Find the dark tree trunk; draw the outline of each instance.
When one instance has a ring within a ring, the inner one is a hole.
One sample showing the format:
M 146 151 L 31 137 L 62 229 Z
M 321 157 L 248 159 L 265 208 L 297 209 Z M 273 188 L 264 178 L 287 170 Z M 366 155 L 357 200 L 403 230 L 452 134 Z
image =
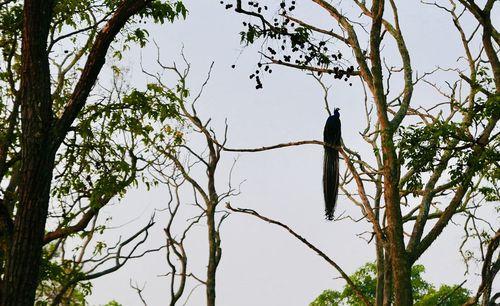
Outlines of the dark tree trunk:
M 383 302 L 382 306 L 388 306 L 392 305 L 392 295 L 393 297 L 392 290 L 392 269 L 390 263 L 390 259 L 388 255 L 386 253 L 385 260 L 385 265 L 383 274 L 384 282 L 384 292 L 383 297 L 384 295 Z
M 207 302 L 207 306 L 215 306 L 216 294 L 216 276 L 217 268 L 221 258 L 220 236 L 216 222 L 216 208 L 219 201 L 219 197 L 216 191 L 215 182 L 215 174 L 220 156 L 220 149 L 216 149 L 214 144 L 210 137 L 206 137 L 210 153 L 207 170 L 208 180 L 207 191 L 208 189 L 208 201 L 206 204 L 207 224 L 209 248 L 209 256 L 207 268 L 206 290 Z
M 215 306 L 216 290 L 216 273 L 218 262 L 218 248 L 217 235 L 215 221 L 215 208 L 212 204 L 207 209 L 207 225 L 209 245 L 209 259 L 207 269 L 206 291 L 207 301 L 207 306 Z
M 48 209 L 49 195 L 55 151 L 51 145 L 51 137 L 50 132 L 53 119 L 51 105 L 49 63 L 46 49 L 53 4 L 51 0 L 40 1 L 32 0 L 26 0 L 24 4 L 22 51 L 22 65 L 20 94 L 22 127 L 21 146 L 21 164 L 19 188 L 19 205 L 17 209 L 10 248 L 6 266 L 1 302 L 1 306 L 32 306 L 39 276 L 39 270 L 45 224 Z

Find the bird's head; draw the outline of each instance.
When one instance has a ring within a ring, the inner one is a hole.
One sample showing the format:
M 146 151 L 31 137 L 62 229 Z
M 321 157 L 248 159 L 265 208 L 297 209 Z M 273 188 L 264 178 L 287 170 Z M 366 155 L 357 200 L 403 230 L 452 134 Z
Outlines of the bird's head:
M 339 114 L 340 108 L 335 108 L 334 111 L 334 117 L 335 117 L 339 118 L 340 116 L 340 112 Z

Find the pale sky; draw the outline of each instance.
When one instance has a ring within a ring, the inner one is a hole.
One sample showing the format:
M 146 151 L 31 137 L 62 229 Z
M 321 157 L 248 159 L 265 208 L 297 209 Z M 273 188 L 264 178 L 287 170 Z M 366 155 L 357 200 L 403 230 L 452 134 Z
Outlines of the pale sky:
M 180 51 L 184 45 L 184 52 L 192 67 L 188 87 L 196 90 L 203 81 L 211 61 L 215 62 L 211 79 L 199 103 L 199 116 L 206 119 L 212 117 L 212 127 L 221 135 L 226 117 L 229 125 L 228 147 L 250 148 L 297 140 L 321 139 L 326 113 L 321 89 L 314 79 L 302 72 L 273 66 L 274 73 L 264 78 L 264 90 L 255 90 L 253 81 L 248 78 L 259 59 L 256 47 L 243 48 L 240 44 L 241 23 L 246 17 L 225 10 L 215 1 L 185 0 L 189 13 L 187 20 L 150 28 L 151 37 L 160 45 L 162 58 L 165 63 L 180 62 Z M 220 165 L 219 190 L 226 188 L 228 170 L 235 158 L 239 157 L 233 175 L 233 185 L 243 182 L 240 195 L 230 200 L 234 207 L 250 208 L 287 224 L 325 252 L 350 274 L 366 262 L 374 259 L 374 247 L 355 235 L 371 228 L 365 220 L 355 224 L 350 221 L 328 222 L 324 220 L 321 178 L 323 149 L 319 146 L 303 146 L 262 153 L 237 154 L 225 153 Z M 221 236 L 223 253 L 217 276 L 217 304 L 221 306 L 272 306 L 307 305 L 325 289 L 339 289 L 344 285 L 337 272 L 322 259 L 283 230 L 246 215 L 233 214 L 223 223 Z M 453 65 L 460 53 L 458 35 L 453 28 L 449 15 L 416 1 L 406 1 L 400 7 L 400 19 L 415 71 L 425 72 L 439 65 L 445 67 Z M 131 262 L 119 271 L 95 281 L 90 304 L 99 305 L 114 299 L 126 306 L 142 304 L 129 284 L 129 280 L 145 286 L 143 294 L 149 306 L 166 305 L 169 300 L 168 279 L 158 276 L 169 272 L 164 253 L 160 252 Z M 466 287 L 477 290 L 477 278 L 464 275 L 465 267 L 458 252 L 459 243 L 463 234 L 461 226 L 450 225 L 419 262 L 426 266 L 425 278 L 437 286 L 441 283 L 458 284 L 467 279 Z M 107 237 L 110 242 L 141 227 L 156 208 L 164 208 L 168 199 L 164 186 L 152 191 L 139 190 L 130 192 L 121 203 L 105 209 L 104 214 L 113 215 L 112 225 L 127 225 L 110 231 Z M 358 133 L 364 126 L 362 87 L 354 79 L 352 88 L 343 82 L 334 82 L 329 96 L 331 105 L 341 108 L 342 133 L 345 144 L 369 157 L 369 152 Z M 206 232 L 204 226 L 197 226 L 189 239 L 190 270 L 204 278 L 206 264 Z M 146 65 L 153 69 L 150 59 L 155 56 L 156 49 L 152 44 L 144 50 L 133 50 L 122 64 L 130 66 L 132 86 L 145 82 L 138 67 L 140 51 Z M 158 213 L 148 244 L 153 247 L 164 244 L 163 228 L 167 221 L 165 213 Z M 359 216 L 360 211 L 341 194 L 337 210 Z M 204 305 L 204 287 L 197 287 L 187 305 Z M 415 94 L 415 104 L 436 97 L 420 87 Z M 324 22 L 323 15 L 315 15 L 314 7 L 307 7 L 308 19 Z M 191 282 L 184 298 L 196 283 Z

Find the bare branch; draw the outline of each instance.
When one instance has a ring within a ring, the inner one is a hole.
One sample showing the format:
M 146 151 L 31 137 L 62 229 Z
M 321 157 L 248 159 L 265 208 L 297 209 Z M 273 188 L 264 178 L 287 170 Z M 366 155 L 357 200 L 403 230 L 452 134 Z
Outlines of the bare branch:
M 231 207 L 230 203 L 226 203 L 226 208 L 234 212 L 247 214 L 258 218 L 269 223 L 276 225 L 288 231 L 292 235 L 312 250 L 326 261 L 336 269 L 341 275 L 344 280 L 345 280 L 355 293 L 363 302 L 367 306 L 373 304 L 368 299 L 341 268 L 339 265 L 323 252 L 308 241 L 285 224 L 261 215 L 255 211 L 250 209 L 236 208 Z

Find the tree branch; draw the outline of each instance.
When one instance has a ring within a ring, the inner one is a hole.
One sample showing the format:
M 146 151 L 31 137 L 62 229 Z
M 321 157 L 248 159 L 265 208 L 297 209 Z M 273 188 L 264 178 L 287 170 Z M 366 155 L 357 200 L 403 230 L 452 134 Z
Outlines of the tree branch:
M 105 57 L 112 42 L 120 31 L 131 17 L 146 7 L 152 0 L 124 0 L 118 7 L 110 19 L 99 32 L 90 51 L 85 65 L 69 101 L 68 102 L 61 117 L 57 122 L 55 128 L 55 145 L 61 143 L 66 133 L 78 114 L 85 104 L 89 94 L 96 81 L 99 74 L 105 62 Z
M 255 211 L 250 209 L 234 208 L 227 202 L 225 207 L 234 212 L 247 214 L 258 218 L 269 223 L 276 225 L 288 231 L 292 235 L 312 250 L 326 261 L 336 269 L 340 273 L 342 277 L 348 284 L 359 298 L 362 300 L 365 305 L 372 305 L 372 302 L 367 298 L 350 278 L 342 269 L 337 263 L 303 237 L 297 233 L 288 226 L 280 222 L 261 215 Z

